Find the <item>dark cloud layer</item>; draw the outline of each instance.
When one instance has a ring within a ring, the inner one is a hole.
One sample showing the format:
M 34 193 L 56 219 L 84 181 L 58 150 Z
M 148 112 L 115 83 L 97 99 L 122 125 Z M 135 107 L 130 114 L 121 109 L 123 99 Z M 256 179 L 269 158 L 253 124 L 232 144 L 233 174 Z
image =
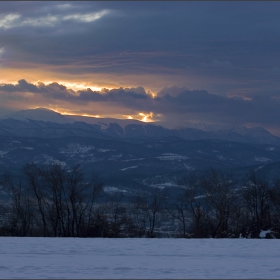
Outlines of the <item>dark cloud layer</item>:
M 50 107 L 60 105 L 71 110 L 76 106 L 80 112 L 94 110 L 107 114 L 112 111 L 127 114 L 142 112 L 151 112 L 161 115 L 165 121 L 181 124 L 188 121 L 230 124 L 241 124 L 271 126 L 275 129 L 279 128 L 280 56 L 280 2 L 266 1 L 249 2 L 245 1 L 116 1 L 44 1 L 6 1 L 0 3 L 0 74 L 1 78 L 0 99 L 3 109 L 25 109 L 29 104 Z M 61 81 L 82 83 L 111 88 L 98 92 L 92 88 L 78 90 L 71 88 Z M 17 74 L 18 84 L 12 84 L 13 73 Z M 157 98 L 151 97 L 156 92 Z M 34 84 L 39 80 L 43 82 Z
M 224 125 L 239 125 L 254 124 L 255 126 L 272 127 L 276 127 L 280 125 L 280 120 L 279 116 L 280 108 L 280 99 L 273 96 L 262 96 L 258 95 L 249 100 L 238 97 L 233 98 L 212 94 L 205 90 L 191 90 L 174 86 L 164 88 L 158 93 L 156 97 L 152 97 L 143 87 L 132 88 L 104 89 L 100 92 L 89 89 L 75 91 L 57 83 L 45 84 L 41 82 L 35 85 L 24 80 L 20 80 L 17 84 L 2 84 L 0 87 L 0 96 L 3 95 L 12 99 L 16 96 L 24 96 L 25 93 L 33 93 L 33 95 L 27 97 L 29 102 L 36 98 L 37 102 L 41 98 L 42 102 L 41 107 L 44 103 L 51 104 L 58 102 L 62 102 L 70 107 L 80 106 L 80 108 L 87 107 L 94 108 L 95 104 L 101 104 L 106 112 L 113 103 L 114 108 L 124 112 L 131 110 L 136 114 L 140 112 L 153 112 L 154 115 L 161 115 L 167 122 L 171 120 L 179 125 L 182 125 L 187 122 L 200 122 Z M 90 112 L 94 115 L 94 109 Z
M 279 75 L 271 70 L 280 67 L 279 40 L 280 33 L 279 2 L 187 2 L 114 2 L 91 2 L 76 1 L 72 2 L 1 2 L 0 7 L 0 45 L 5 51 L 2 57 L 2 65 L 14 67 L 19 64 L 49 67 L 54 71 L 72 74 L 91 73 L 112 73 L 117 75 L 161 74 L 180 77 L 180 85 L 190 86 L 183 81 L 189 76 L 197 77 L 191 88 L 203 88 L 223 95 L 241 90 L 253 88 L 262 92 L 269 86 L 275 89 L 279 87 Z

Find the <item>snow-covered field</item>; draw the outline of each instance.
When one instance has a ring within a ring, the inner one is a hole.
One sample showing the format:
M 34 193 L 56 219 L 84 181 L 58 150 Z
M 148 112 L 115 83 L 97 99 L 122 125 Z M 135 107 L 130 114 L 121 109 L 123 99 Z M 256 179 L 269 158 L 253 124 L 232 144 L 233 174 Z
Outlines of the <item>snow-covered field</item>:
M 271 279 L 280 277 L 279 259 L 280 255 L 280 240 L 232 239 L 107 239 L 97 238 L 93 239 L 65 238 L 33 238 L 1 237 L 0 262 L 0 278 L 7 278 L 106 278 L 166 278 L 170 279 L 179 278 L 254 278 Z

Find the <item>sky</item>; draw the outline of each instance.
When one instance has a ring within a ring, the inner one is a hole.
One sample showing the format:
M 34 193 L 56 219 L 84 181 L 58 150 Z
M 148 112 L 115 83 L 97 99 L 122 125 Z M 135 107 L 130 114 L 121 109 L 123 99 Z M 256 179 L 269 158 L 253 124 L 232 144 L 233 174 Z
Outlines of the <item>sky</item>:
M 275 1 L 213 1 L 134 1 L 99 1 L 65 1 L 61 2 L 53 1 L 0 1 L 0 116 L 8 114 L 14 111 L 43 107 L 65 114 L 70 114 L 122 118 L 132 118 L 145 121 L 153 121 L 167 127 L 178 127 L 193 124 L 203 124 L 215 126 L 231 126 L 263 127 L 275 135 L 280 135 L 280 2 Z

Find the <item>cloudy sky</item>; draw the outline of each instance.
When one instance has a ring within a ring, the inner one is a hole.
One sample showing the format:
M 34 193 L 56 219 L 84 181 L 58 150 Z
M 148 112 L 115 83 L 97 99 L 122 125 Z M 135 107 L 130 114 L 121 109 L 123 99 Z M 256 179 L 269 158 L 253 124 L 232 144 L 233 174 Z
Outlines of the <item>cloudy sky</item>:
M 201 123 L 233 126 L 231 125 L 261 126 L 280 136 L 280 2 L 233 2 L 229 1 L 173 2 L 148 1 L 138 2 L 84 2 L 80 1 L 62 2 L 40 2 L 0 2 L 0 109 L 2 115 L 13 111 L 41 107 L 52 109 L 62 113 L 121 118 L 134 118 L 149 121 L 158 121 L 167 126 L 181 126 L 190 123 Z

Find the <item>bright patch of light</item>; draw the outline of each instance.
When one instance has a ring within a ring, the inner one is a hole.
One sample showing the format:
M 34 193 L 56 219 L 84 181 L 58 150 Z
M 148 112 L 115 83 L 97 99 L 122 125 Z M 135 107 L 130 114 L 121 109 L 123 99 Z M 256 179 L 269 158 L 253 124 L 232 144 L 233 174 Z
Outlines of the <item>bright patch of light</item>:
M 58 108 L 48 107 L 44 107 L 44 109 L 47 109 L 53 111 L 57 113 L 62 114 L 63 110 L 57 109 Z M 43 107 L 41 106 L 37 107 L 39 106 L 32 107 L 32 106 L 27 109 L 39 109 Z
M 58 81 L 57 83 L 61 84 L 70 89 L 75 90 L 82 90 L 91 89 L 93 91 L 101 91 L 102 89 L 102 87 L 94 86 L 92 86 L 86 83 L 78 83 L 70 82 Z
M 147 113 L 139 112 L 138 114 L 132 115 L 123 115 L 122 118 L 128 119 L 139 120 L 137 121 L 148 122 L 156 122 L 160 120 L 162 116 L 161 114 L 154 114 L 153 112 Z
M 61 114 L 61 115 L 65 115 L 78 116 L 88 117 L 95 118 L 99 118 L 102 116 L 98 115 L 85 114 L 81 114 L 83 113 L 79 114 L 66 111 L 55 111 L 57 112 Z
M 54 26 L 58 21 L 58 17 L 56 16 L 46 16 L 48 17 L 32 18 L 28 18 L 22 21 L 21 24 L 22 25 L 39 26 Z
M 6 83 L 14 85 L 18 84 L 18 81 L 14 81 L 0 80 L 0 84 L 3 85 L 8 84 Z
M 63 20 L 73 20 L 83 22 L 92 22 L 97 20 L 103 16 L 109 13 L 109 11 L 107 10 L 103 10 L 103 11 L 95 13 L 81 14 L 76 14 L 68 15 L 63 17 Z
M 18 19 L 21 17 L 19 14 L 9 14 L 5 16 L 1 19 L 0 20 L 0 28 L 7 29 L 13 27 Z
M 80 116 L 87 117 L 98 118 L 102 117 L 99 115 L 86 114 L 80 113 L 81 114 L 70 112 L 72 111 L 69 111 L 59 108 L 48 107 L 47 109 L 51 110 L 62 115 Z
M 140 121 L 145 122 L 152 122 L 154 121 L 150 118 L 153 118 L 154 114 L 151 112 L 148 114 L 146 114 L 141 112 L 138 114 L 140 117 Z
M 151 112 L 149 113 L 143 113 L 141 112 L 136 115 L 120 115 L 112 114 L 114 115 L 108 114 L 100 115 L 96 115 L 85 113 L 80 113 L 62 108 L 50 106 L 46 106 L 45 108 L 53 111 L 62 115 L 76 116 L 80 116 L 94 118 L 108 118 L 121 119 L 134 120 L 141 121 L 146 123 L 151 122 L 156 122 L 159 115 Z M 36 107 L 29 107 L 29 109 L 35 109 L 40 108 L 43 106 L 39 107 L 38 106 Z
M 93 86 L 87 83 L 79 83 L 63 81 L 44 81 L 43 83 L 46 85 L 47 85 L 51 84 L 55 82 L 66 87 L 66 88 L 71 89 L 75 91 L 80 90 L 84 90 L 91 89 L 93 91 L 102 91 L 103 87 Z M 41 83 L 42 83 L 42 81 L 37 81 L 37 85 Z M 106 88 L 110 90 L 112 88 Z
M 34 17 L 32 18 L 30 17 L 22 19 L 20 14 L 14 13 L 9 14 L 0 19 L 0 30 L 1 28 L 5 29 L 9 29 L 14 27 L 27 26 L 54 26 L 58 24 L 59 22 L 64 21 L 73 20 L 78 22 L 82 22 L 89 23 L 95 21 L 99 19 L 110 12 L 109 10 L 104 10 L 102 11 L 93 13 L 79 14 L 70 14 L 62 17 L 61 15 L 50 15 L 42 17 Z
M 92 85 L 89 83 L 69 82 L 60 80 L 58 81 L 48 81 L 36 80 L 38 81 L 30 82 L 37 86 L 44 85 L 46 86 L 55 83 L 57 83 L 64 86 L 68 89 L 70 89 L 74 91 L 91 89 L 90 90 L 102 93 L 104 92 L 105 93 L 108 91 L 114 89 L 111 87 L 105 87 L 107 88 L 96 86 L 97 85 Z M 8 83 L 14 85 L 18 85 L 18 81 L 11 81 L 7 82 L 7 80 L 0 80 L 0 84 L 6 84 Z M 2 54 L 5 52 L 4 48 L 0 48 L 0 59 Z
M 100 118 L 100 115 L 93 115 L 87 114 L 83 114 L 80 116 L 89 117 Z
M 61 9 L 70 8 L 72 7 L 72 5 L 68 3 L 69 4 L 61 4 L 56 6 L 56 7 Z
M 59 19 L 58 16 L 53 16 L 51 15 L 43 17 L 33 18 L 28 18 L 21 20 L 20 21 L 21 15 L 17 14 L 9 14 L 4 17 L 4 18 L 0 20 L 0 28 L 7 29 L 19 26 L 53 26 L 57 23 Z
M 149 90 L 147 92 L 148 96 L 149 94 L 152 98 L 156 98 L 157 96 L 157 94 L 156 93 Z

